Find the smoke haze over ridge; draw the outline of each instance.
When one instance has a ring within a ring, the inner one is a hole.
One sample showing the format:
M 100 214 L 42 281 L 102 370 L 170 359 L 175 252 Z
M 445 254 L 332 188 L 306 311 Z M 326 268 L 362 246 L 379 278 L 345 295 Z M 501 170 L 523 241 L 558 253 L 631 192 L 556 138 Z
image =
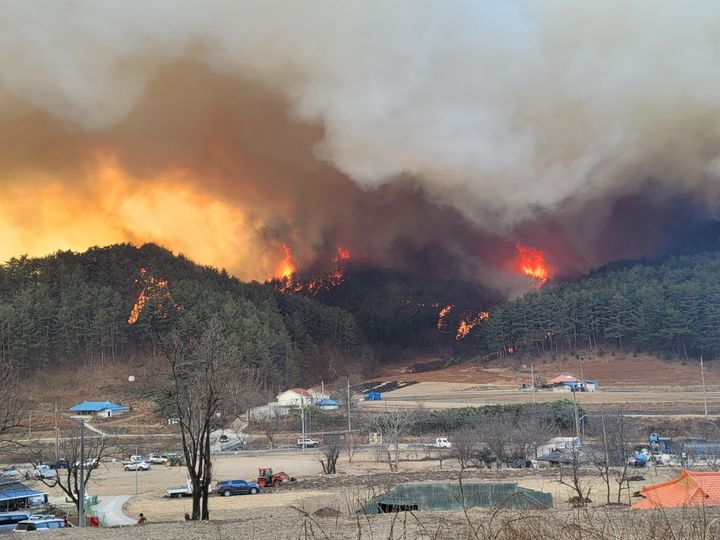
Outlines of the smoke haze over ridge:
M 272 274 L 280 242 L 292 244 L 301 266 L 325 259 L 341 243 L 374 264 L 402 269 L 430 267 L 504 286 L 496 271 L 506 269 L 516 239 L 539 245 L 564 272 L 582 271 L 615 258 L 654 253 L 694 222 L 717 218 L 720 163 L 720 73 L 716 68 L 720 41 L 720 5 L 709 1 L 579 3 L 567 0 L 494 2 L 398 0 L 391 2 L 176 1 L 130 2 L 80 1 L 0 2 L 0 158 L 2 257 L 116 241 L 157 241 L 206 263 L 227 267 L 240 277 L 261 279 Z

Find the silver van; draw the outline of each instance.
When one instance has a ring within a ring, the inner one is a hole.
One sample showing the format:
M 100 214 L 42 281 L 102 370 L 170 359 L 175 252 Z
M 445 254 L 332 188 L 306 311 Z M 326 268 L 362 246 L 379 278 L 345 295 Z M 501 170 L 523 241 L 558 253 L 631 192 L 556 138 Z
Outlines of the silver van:
M 12 532 L 20 533 L 38 531 L 44 532 L 55 529 L 64 528 L 66 524 L 64 519 L 57 518 L 54 516 L 31 516 L 29 519 L 18 522 Z

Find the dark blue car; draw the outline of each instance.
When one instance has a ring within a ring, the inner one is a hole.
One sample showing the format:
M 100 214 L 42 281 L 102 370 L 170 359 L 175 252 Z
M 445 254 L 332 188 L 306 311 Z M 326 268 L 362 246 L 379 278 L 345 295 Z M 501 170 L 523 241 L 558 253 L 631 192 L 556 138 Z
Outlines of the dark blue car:
M 226 496 L 242 494 L 256 494 L 260 492 L 260 486 L 254 482 L 248 482 L 244 480 L 230 480 L 226 481 L 218 481 L 216 488 L 216 494 Z

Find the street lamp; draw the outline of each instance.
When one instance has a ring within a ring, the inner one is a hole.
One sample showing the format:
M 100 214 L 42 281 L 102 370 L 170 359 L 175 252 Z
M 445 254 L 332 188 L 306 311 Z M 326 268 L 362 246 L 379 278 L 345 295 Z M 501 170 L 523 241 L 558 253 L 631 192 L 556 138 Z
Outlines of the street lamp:
M 79 501 L 79 508 L 78 513 L 79 527 L 85 527 L 85 475 L 84 444 L 84 438 L 85 420 L 81 418 L 80 423 L 80 468 L 79 491 L 78 495 Z

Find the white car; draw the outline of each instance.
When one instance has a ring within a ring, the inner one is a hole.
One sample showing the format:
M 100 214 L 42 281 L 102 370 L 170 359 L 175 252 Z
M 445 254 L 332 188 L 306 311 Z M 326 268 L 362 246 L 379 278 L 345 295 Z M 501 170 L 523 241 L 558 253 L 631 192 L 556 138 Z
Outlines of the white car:
M 124 465 L 124 471 L 146 471 L 151 469 L 151 464 L 143 461 L 142 462 L 128 463 Z
M 152 464 L 155 464 L 160 465 L 165 464 L 165 462 L 167 458 L 165 455 L 158 453 L 153 453 L 148 456 L 148 458 L 146 461 Z
M 42 479 L 50 479 L 57 478 L 58 475 L 56 470 L 52 468 L 46 464 L 42 464 L 37 466 L 36 466 L 33 472 L 35 478 Z
M 22 533 L 34 531 L 46 531 L 54 529 L 58 529 L 67 527 L 71 527 L 71 525 L 66 523 L 65 520 L 51 515 L 46 516 L 42 515 L 30 516 L 30 519 L 18 522 L 12 532 Z
M 312 447 L 316 448 L 319 447 L 319 442 L 315 440 L 314 440 L 310 437 L 305 437 L 304 439 L 302 438 L 297 440 L 297 446 L 299 447 L 303 447 L 307 448 Z

